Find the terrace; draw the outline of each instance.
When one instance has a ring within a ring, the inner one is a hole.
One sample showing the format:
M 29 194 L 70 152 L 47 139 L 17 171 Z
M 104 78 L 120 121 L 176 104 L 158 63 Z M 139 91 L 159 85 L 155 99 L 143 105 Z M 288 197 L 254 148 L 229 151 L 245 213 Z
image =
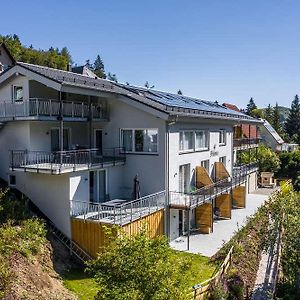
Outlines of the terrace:
M 50 152 L 42 151 L 14 150 L 10 152 L 10 171 L 18 171 L 53 174 L 59 174 L 79 171 L 96 169 L 119 165 L 124 165 L 126 160 L 125 154 L 122 148 L 110 148 L 106 149 L 88 149 L 65 151 Z
M 136 200 L 131 201 L 118 199 L 111 200 L 103 203 L 93 203 L 86 201 L 71 201 L 71 218 L 82 220 L 96 221 L 107 224 L 119 225 L 122 226 L 147 216 L 153 213 L 165 208 L 165 203 L 166 195 L 165 190 L 157 193 L 145 196 Z
M 66 121 L 86 121 L 89 119 L 104 121 L 108 120 L 108 111 L 106 103 L 96 104 L 80 101 L 60 101 L 56 99 L 28 98 L 30 99 L 2 101 L 0 103 L 0 121 L 23 120 L 45 120 L 49 121 L 61 118 Z

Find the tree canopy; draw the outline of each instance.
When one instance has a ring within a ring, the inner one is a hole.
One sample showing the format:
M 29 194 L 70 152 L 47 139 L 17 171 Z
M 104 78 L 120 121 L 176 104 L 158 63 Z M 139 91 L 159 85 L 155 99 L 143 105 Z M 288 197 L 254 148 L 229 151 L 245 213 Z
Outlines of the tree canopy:
M 189 269 L 189 262 L 180 259 L 174 256 L 166 238 L 162 237 L 157 237 L 153 239 L 148 238 L 146 228 L 133 237 L 130 237 L 125 234 L 121 234 L 116 238 L 111 232 L 107 234 L 110 238 L 107 246 L 99 253 L 97 258 L 88 264 L 88 270 L 93 274 L 98 285 L 99 290 L 96 299 L 107 300 L 145 300 L 186 299 L 188 293 L 184 284 L 185 280 L 184 270 Z
M 300 143 L 300 107 L 299 98 L 297 94 L 292 102 L 288 117 L 285 124 L 285 130 L 289 137 L 293 142 Z
M 252 116 L 252 114 L 253 110 L 257 109 L 257 107 L 255 103 L 253 98 L 251 97 L 248 104 L 247 105 L 245 112 L 249 115 Z
M 50 67 L 65 70 L 67 70 L 69 65 L 72 64 L 72 59 L 69 51 L 66 46 L 60 50 L 57 48 L 50 47 L 48 50 L 34 49 L 32 45 L 28 46 L 30 47 L 23 46 L 18 36 L 15 34 L 13 35 L 8 35 L 4 36 L 0 35 L 0 43 L 4 42 L 7 47 L 15 59 L 15 60 L 33 64 L 36 64 Z

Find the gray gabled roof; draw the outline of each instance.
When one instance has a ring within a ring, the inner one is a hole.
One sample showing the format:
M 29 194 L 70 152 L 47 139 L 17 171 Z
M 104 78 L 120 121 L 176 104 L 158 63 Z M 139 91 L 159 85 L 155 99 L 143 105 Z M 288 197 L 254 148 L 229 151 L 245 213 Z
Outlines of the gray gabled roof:
M 25 63 L 21 62 L 17 62 L 17 64 L 31 71 L 64 85 L 68 85 L 81 87 L 88 88 L 105 91 L 117 92 L 118 88 L 113 84 L 109 81 L 103 79 L 88 77 L 90 76 L 82 75 L 77 73 L 56 69 L 43 66 Z
M 284 143 L 284 141 L 277 132 L 267 120 L 261 119 L 264 122 L 263 125 L 269 133 L 275 140 L 277 143 L 282 144 Z
M 161 109 L 167 112 L 172 115 L 192 117 L 199 116 L 210 118 L 208 117 L 236 120 L 242 120 L 247 122 L 256 123 L 260 123 L 262 122 L 249 116 L 241 112 L 230 109 L 226 107 L 215 102 L 194 98 L 182 95 L 174 94 L 166 92 L 159 91 L 151 89 L 121 84 L 119 86 L 128 91 L 127 96 L 135 98 L 142 98 L 150 103 L 158 105 Z
M 217 119 L 232 120 L 245 123 L 261 123 L 261 121 L 253 118 L 240 112 L 235 111 L 215 102 L 165 92 L 139 87 L 121 84 L 116 83 L 108 80 L 98 78 L 94 78 L 76 73 L 47 67 L 43 66 L 30 64 L 21 62 L 15 64 L 60 84 L 65 85 L 114 93 L 126 97 L 172 116 L 172 115 L 186 117 L 197 117 Z

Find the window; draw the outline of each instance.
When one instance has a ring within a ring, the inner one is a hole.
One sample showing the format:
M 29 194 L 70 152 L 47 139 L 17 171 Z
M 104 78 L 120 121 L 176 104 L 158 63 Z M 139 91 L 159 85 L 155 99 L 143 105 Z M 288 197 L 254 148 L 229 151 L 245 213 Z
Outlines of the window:
M 226 143 L 226 130 L 222 129 L 219 131 L 219 144 L 221 145 L 225 145 Z
M 158 151 L 158 129 L 121 129 L 121 143 L 124 148 L 126 152 L 141 153 L 157 153 Z
M 184 131 L 180 132 L 180 151 L 185 151 L 194 150 L 194 131 Z
M 188 130 L 186 131 L 181 131 L 180 133 L 180 137 L 179 148 L 180 152 L 189 152 L 203 150 L 208 149 L 209 142 L 208 137 L 208 131 L 204 130 Z
M 23 87 L 21 86 L 13 86 L 13 100 L 18 101 L 22 101 L 23 99 Z
M 208 147 L 208 135 L 207 131 L 202 130 L 200 131 L 195 131 L 195 148 L 196 150 L 203 149 L 207 149 Z
M 209 160 L 204 160 L 202 161 L 201 162 L 201 166 L 205 168 L 208 173 L 209 173 Z
M 223 164 L 226 168 L 226 156 L 221 157 L 219 158 L 219 162 L 223 163 Z
M 14 175 L 9 175 L 9 186 L 15 187 L 16 185 L 16 176 Z

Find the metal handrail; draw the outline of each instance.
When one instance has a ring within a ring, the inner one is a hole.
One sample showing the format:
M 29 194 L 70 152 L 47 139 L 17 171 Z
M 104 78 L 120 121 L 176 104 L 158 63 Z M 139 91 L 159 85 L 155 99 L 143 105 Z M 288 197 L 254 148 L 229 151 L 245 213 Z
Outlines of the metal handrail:
M 70 213 L 71 217 L 80 218 L 85 220 L 87 219 L 91 220 L 104 222 L 112 224 L 123 225 L 133 221 L 134 220 L 144 217 L 165 207 L 165 203 L 166 195 L 165 191 L 160 191 L 160 192 L 148 195 L 135 200 L 128 201 L 125 203 L 116 204 L 112 205 L 106 202 L 102 203 L 98 203 L 85 201 L 71 200 L 71 208 Z
M 193 208 L 191 207 L 196 207 L 206 202 L 210 202 L 219 195 L 226 192 L 230 191 L 232 188 L 237 186 L 246 181 L 247 173 L 242 172 L 238 172 L 230 177 L 200 188 L 194 191 L 187 193 L 172 191 L 170 193 L 170 204 L 178 206 L 188 207 Z
M 29 99 L 0 101 L 0 117 L 5 119 L 9 118 L 36 117 L 58 117 L 62 114 L 63 117 L 68 118 L 87 118 L 91 117 L 94 119 L 108 119 L 108 114 L 107 103 L 105 102 L 98 104 L 91 103 L 91 105 L 86 101 L 69 101 L 65 100 L 61 101 L 57 99 L 33 98 L 29 98 Z
M 238 139 L 233 139 L 233 147 L 238 147 L 250 145 L 255 145 L 260 143 L 261 139 L 262 138 L 240 138 Z
M 116 147 L 118 148 L 92 149 L 87 149 L 63 151 L 57 151 L 53 152 L 45 151 L 12 150 L 10 152 L 10 167 L 13 171 L 15 168 L 44 170 L 48 170 L 52 172 L 59 173 L 65 169 L 71 169 L 75 171 L 80 168 L 90 168 L 96 165 L 104 167 L 103 166 L 108 164 L 117 165 L 115 164 L 125 163 L 126 157 L 123 147 Z

